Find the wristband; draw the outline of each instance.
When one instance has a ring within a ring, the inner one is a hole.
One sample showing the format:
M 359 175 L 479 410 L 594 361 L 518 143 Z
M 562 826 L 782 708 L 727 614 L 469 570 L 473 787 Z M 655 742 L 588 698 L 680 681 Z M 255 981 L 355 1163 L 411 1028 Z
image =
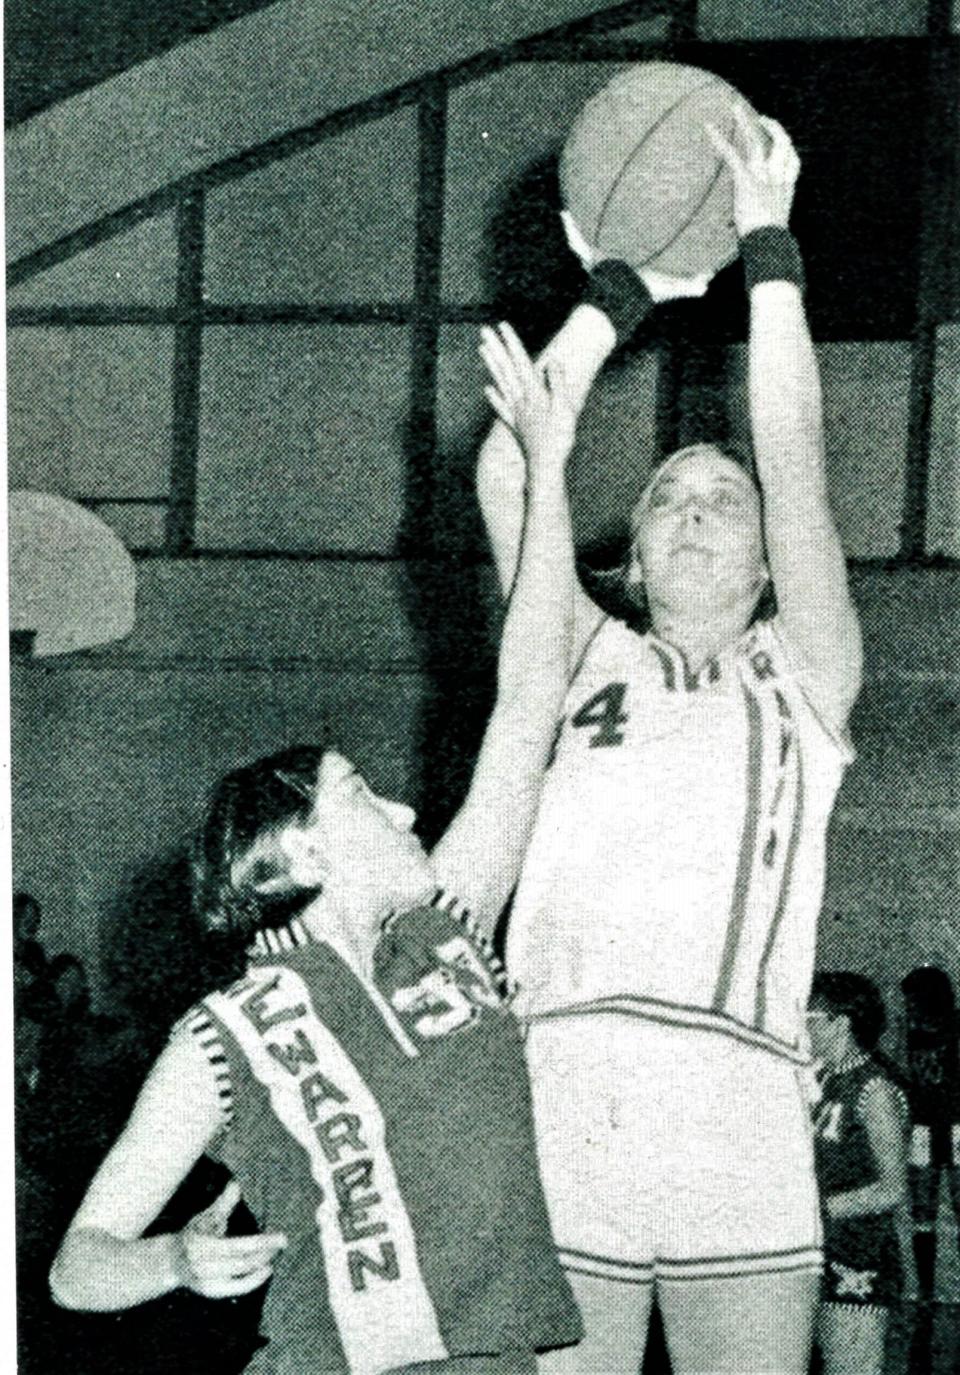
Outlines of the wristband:
M 802 258 L 796 239 L 788 228 L 779 226 L 764 226 L 749 232 L 741 241 L 740 248 L 748 293 L 756 285 L 769 281 L 785 281 L 796 285 L 802 292 L 806 284 Z
M 604 259 L 592 271 L 582 303 L 593 306 L 606 314 L 616 333 L 619 344 L 631 336 L 653 307 L 654 301 L 646 286 L 638 276 L 624 261 Z

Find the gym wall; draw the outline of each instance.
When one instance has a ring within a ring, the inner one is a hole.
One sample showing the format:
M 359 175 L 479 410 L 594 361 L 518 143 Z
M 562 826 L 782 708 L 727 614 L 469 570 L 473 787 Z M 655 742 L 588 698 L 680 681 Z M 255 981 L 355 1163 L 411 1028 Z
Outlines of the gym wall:
M 89 499 L 130 545 L 142 550 L 137 628 L 128 642 L 87 658 L 15 665 L 15 881 L 41 899 L 50 948 L 73 948 L 99 973 L 111 942 L 117 895 L 134 872 L 190 828 L 205 790 L 233 762 L 328 730 L 378 784 L 420 801 L 433 827 L 449 812 L 487 701 L 496 607 L 473 505 L 470 468 L 484 420 L 475 326 L 448 323 L 441 332 L 438 391 L 439 458 L 427 506 L 405 460 L 411 336 L 407 325 L 284 323 L 214 325 L 204 330 L 199 422 L 197 540 L 209 557 L 163 559 L 163 506 L 133 500 L 167 494 L 173 410 L 171 325 L 19 326 L 10 333 L 10 482 Z M 834 832 L 823 936 L 823 959 L 892 974 L 930 956 L 957 961 L 939 919 L 953 915 L 960 809 L 956 703 L 960 677 L 959 576 L 950 570 L 864 571 L 854 578 L 866 625 L 869 683 L 855 723 L 860 756 L 845 787 Z M 205 298 L 222 306 L 407 301 L 413 292 L 416 177 L 415 114 L 402 110 L 209 193 L 205 255 Z M 451 94 L 442 294 L 452 304 L 507 298 L 499 265 L 509 245 L 514 192 L 604 74 L 602 67 L 518 66 Z M 907 423 L 908 348 L 902 340 L 823 342 L 831 485 L 848 553 L 879 561 L 897 550 Z M 586 419 L 572 475 L 576 523 L 584 545 L 603 545 L 615 536 L 657 435 L 658 377 L 654 354 L 641 352 L 610 369 Z M 10 292 L 10 306 L 173 305 L 176 287 L 175 232 L 167 214 L 52 269 Z M 960 556 L 960 325 L 940 328 L 936 361 L 928 551 Z M 838 34 L 834 6 L 713 1 L 700 7 L 707 37 L 783 37 Z M 863 4 L 841 10 L 857 34 L 918 32 L 922 4 Z M 104 150 L 77 134 L 73 179 L 104 187 Z M 221 115 L 195 133 L 207 162 L 230 146 Z M 739 347 L 729 344 L 732 384 L 723 423 L 742 426 Z M 35 146 L 64 125 L 68 102 L 32 122 Z M 530 316 L 517 322 L 533 338 L 544 322 L 535 293 Z M 278 70 L 265 64 L 259 98 L 267 105 Z M 705 411 L 704 396 L 680 392 L 681 409 Z M 408 557 L 429 547 L 447 562 L 429 566 Z M 130 100 L 151 73 L 126 72 Z M 177 68 L 189 85 L 189 45 Z

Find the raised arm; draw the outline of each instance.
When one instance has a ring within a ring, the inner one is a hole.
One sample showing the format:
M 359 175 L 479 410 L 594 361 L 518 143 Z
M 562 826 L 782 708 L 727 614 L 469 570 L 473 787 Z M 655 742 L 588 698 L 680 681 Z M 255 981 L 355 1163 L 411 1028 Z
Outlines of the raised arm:
M 502 592 L 508 598 L 517 575 L 527 499 L 527 462 L 517 433 L 498 415 L 480 451 L 477 469 L 478 498 L 488 534 Z M 542 371 L 552 366 L 561 370 L 571 409 L 579 412 L 594 381 L 615 346 L 617 337 L 606 315 L 591 305 L 577 306 L 543 352 L 536 365 Z M 601 613 L 577 583 L 572 592 L 576 644 L 571 643 L 571 658 L 576 657 L 578 646 L 587 640 Z M 552 534 L 553 540 L 573 539 L 565 513 Z
M 497 332 L 484 330 L 481 351 L 493 380 L 486 393 L 523 460 L 525 495 L 517 571 L 512 578 L 499 655 L 497 699 L 482 744 L 467 800 L 432 854 L 438 881 L 464 899 L 487 930 L 492 929 L 515 883 L 529 837 L 567 684 L 570 651 L 575 570 L 565 479 L 566 462 L 573 444 L 577 414 L 562 368 L 552 359 L 535 368 L 512 329 L 505 325 Z
M 655 303 L 683 297 L 703 296 L 710 282 L 709 275 L 684 280 L 648 270 L 635 273 L 624 265 L 602 260 L 580 234 L 568 212 L 561 213 L 568 244 L 592 279 L 583 301 L 573 311 L 537 360 L 538 369 L 553 367 L 560 371 L 570 407 L 579 413 L 598 374 L 619 340 L 628 337 Z M 478 496 L 491 545 L 503 595 L 508 596 L 516 575 L 524 521 L 527 469 L 523 449 L 515 431 L 498 417 L 481 449 L 477 473 Z M 571 642 L 571 666 L 577 662 L 602 613 L 576 582 L 573 593 L 573 632 Z M 559 528 L 553 538 L 562 537 Z
M 749 398 L 753 446 L 763 498 L 766 548 L 782 626 L 815 701 L 833 727 L 842 730 L 861 685 L 862 649 L 858 621 L 848 584 L 846 562 L 828 501 L 820 376 L 803 302 L 798 251 L 787 229 L 800 163 L 787 133 L 772 120 L 761 120 L 769 140 L 767 147 L 744 118 L 738 120 L 744 154 L 713 131 L 713 138 L 734 176 L 736 226 L 742 242 L 750 295 Z M 783 279 L 777 280 L 779 262 Z
M 129 1308 L 184 1286 L 212 1298 L 248 1293 L 270 1278 L 272 1260 L 285 1239 L 278 1236 L 225 1237 L 228 1218 L 239 1199 L 239 1190 L 232 1182 L 218 1199 L 178 1233 L 142 1237 L 218 1131 L 221 1119 L 217 1089 L 203 1051 L 188 1030 L 181 1029 L 172 1039 L 147 1078 L 127 1126 L 101 1165 L 63 1240 L 50 1275 L 51 1290 L 55 1301 L 66 1308 L 105 1311 Z

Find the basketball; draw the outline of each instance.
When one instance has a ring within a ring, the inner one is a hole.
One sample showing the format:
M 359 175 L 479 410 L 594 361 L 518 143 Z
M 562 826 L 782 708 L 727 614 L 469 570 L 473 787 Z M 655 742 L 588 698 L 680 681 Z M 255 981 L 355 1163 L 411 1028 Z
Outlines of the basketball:
M 584 105 L 569 134 L 561 158 L 560 177 L 563 202 L 586 242 L 603 257 L 622 259 L 636 269 L 647 268 L 678 278 L 715 272 L 738 256 L 738 244 L 732 217 L 733 192 L 731 175 L 704 131 L 708 122 L 738 146 L 733 113 L 738 106 L 764 136 L 755 112 L 734 88 L 713 73 L 687 66 L 653 61 L 635 66 L 619 74 Z

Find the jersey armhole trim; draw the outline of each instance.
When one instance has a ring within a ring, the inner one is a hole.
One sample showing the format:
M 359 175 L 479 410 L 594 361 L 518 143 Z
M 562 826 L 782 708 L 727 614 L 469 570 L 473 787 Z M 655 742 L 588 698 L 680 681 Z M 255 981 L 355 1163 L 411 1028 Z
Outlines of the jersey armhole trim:
M 511 1002 L 517 991 L 517 986 L 510 980 L 506 970 L 492 943 L 466 905 L 456 896 L 439 887 L 431 901 L 431 906 L 445 912 L 462 926 L 469 940 L 476 948 L 486 964 L 496 990 L 505 1003 Z
M 777 615 L 761 623 L 769 628 L 769 632 L 775 642 L 806 705 L 822 731 L 837 751 L 845 765 L 851 764 L 857 756 L 848 724 L 841 727 L 830 721 L 816 695 L 811 689 L 808 679 L 810 675 L 809 670 L 805 673 L 798 661 L 780 616 Z
M 901 1123 L 905 1131 L 909 1128 L 911 1120 L 908 1102 L 903 1090 L 883 1073 L 878 1072 L 866 1080 L 862 1085 L 855 1104 L 855 1111 L 858 1118 L 863 1122 L 863 1105 L 868 1094 L 878 1085 L 887 1085 L 892 1092 L 901 1118 Z
M 178 1026 L 191 1034 L 207 1060 L 214 1075 L 220 1106 L 221 1130 L 225 1132 L 232 1126 L 234 1119 L 234 1095 L 228 1060 L 218 1031 L 206 1009 L 200 1004 L 182 1019 Z

